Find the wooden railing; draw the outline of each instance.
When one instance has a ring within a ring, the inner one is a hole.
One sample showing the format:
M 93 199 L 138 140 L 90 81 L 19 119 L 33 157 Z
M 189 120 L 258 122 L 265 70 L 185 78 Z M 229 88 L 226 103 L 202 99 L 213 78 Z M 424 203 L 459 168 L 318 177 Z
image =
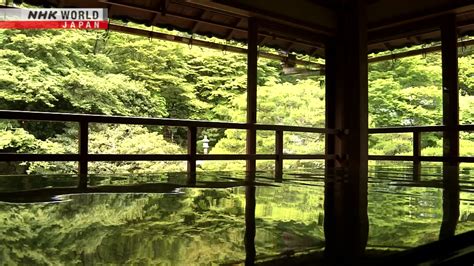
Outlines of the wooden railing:
M 255 124 L 178 119 L 135 117 L 112 116 L 85 114 L 0 110 L 0 119 L 13 120 L 22 120 L 60 122 L 75 122 L 79 124 L 79 152 L 75 154 L 34 154 L 12 153 L 0 153 L 0 161 L 79 161 L 79 174 L 87 176 L 88 172 L 88 162 L 101 161 L 187 161 L 187 171 L 189 176 L 196 176 L 196 160 L 275 160 L 275 174 L 277 178 L 282 176 L 283 160 L 296 159 L 312 159 L 331 160 L 337 157 L 332 154 L 284 154 L 284 132 L 304 132 L 326 134 L 336 134 L 338 130 L 333 129 L 293 126 L 262 124 Z M 187 127 L 187 154 L 89 154 L 89 125 L 92 123 L 116 124 L 149 125 L 183 127 Z M 197 154 L 197 128 L 240 129 L 244 130 L 253 129 L 261 131 L 275 131 L 275 150 L 273 154 Z M 421 132 L 442 132 L 447 130 L 446 126 L 418 126 L 416 127 L 390 127 L 369 129 L 369 134 L 413 133 L 413 155 L 409 156 L 401 155 L 368 155 L 369 160 L 409 161 L 413 161 L 415 167 L 419 167 L 420 161 L 447 162 L 454 158 L 439 156 L 421 156 Z M 474 157 L 459 156 L 453 160 L 459 162 L 474 162 Z M 459 125 L 456 130 L 461 131 L 474 131 L 474 125 Z
M 79 174 L 87 176 L 88 172 L 88 162 L 99 161 L 187 161 L 187 171 L 190 178 L 196 174 L 196 160 L 275 160 L 275 173 L 277 177 L 282 175 L 283 159 L 334 159 L 333 155 L 317 154 L 284 154 L 283 149 L 284 145 L 283 140 L 284 132 L 305 132 L 327 134 L 335 134 L 336 130 L 332 129 L 292 126 L 261 124 L 254 124 L 222 122 L 160 118 L 131 117 L 98 115 L 43 112 L 0 110 L 0 119 L 17 120 L 47 121 L 52 122 L 75 122 L 79 124 L 79 154 L 33 154 L 11 153 L 0 153 L 0 161 L 79 161 Z M 183 127 L 187 127 L 187 154 L 90 154 L 88 149 L 89 139 L 89 123 L 122 124 L 149 125 Z M 251 129 L 275 132 L 275 154 L 197 154 L 197 128 Z
M 421 133 L 426 132 L 443 132 L 447 130 L 446 126 L 414 126 L 412 127 L 393 127 L 375 128 L 369 129 L 369 134 L 411 133 L 413 134 L 413 156 L 395 155 L 369 155 L 369 160 L 379 160 L 402 161 L 413 161 L 414 163 L 418 163 L 421 161 L 446 162 L 454 159 L 441 156 L 421 156 Z M 458 158 L 453 158 L 458 162 L 474 162 L 474 157 L 459 156 Z M 457 131 L 474 131 L 474 125 L 459 125 Z
M 443 125 L 444 126 L 425 126 L 403 127 L 390 127 L 369 129 L 369 134 L 411 133 L 412 133 L 413 144 L 413 153 L 411 156 L 399 155 L 369 155 L 367 159 L 372 160 L 401 161 L 413 161 L 413 180 L 420 181 L 421 175 L 421 161 L 438 162 L 446 162 L 456 168 L 453 169 L 458 169 L 458 164 L 461 162 L 474 162 L 474 157 L 460 156 L 457 154 L 456 156 L 421 156 L 421 134 L 424 132 L 445 132 L 452 130 L 459 132 L 464 131 L 474 131 L 474 125 L 458 125 L 453 129 Z M 449 154 L 449 147 L 443 147 L 443 155 L 447 153 Z M 459 146 L 457 147 L 457 152 L 459 152 Z M 448 148 L 448 150 L 444 149 Z

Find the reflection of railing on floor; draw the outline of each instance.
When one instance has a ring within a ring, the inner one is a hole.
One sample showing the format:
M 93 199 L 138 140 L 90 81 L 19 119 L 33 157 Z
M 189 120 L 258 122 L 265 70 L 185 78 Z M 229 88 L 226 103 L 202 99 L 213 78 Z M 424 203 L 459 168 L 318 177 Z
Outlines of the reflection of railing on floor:
M 284 132 L 303 132 L 327 134 L 335 134 L 335 130 L 331 129 L 295 126 L 260 124 L 254 124 L 176 119 L 135 117 L 113 116 L 82 114 L 39 112 L 20 111 L 0 110 L 0 119 L 25 120 L 59 122 L 79 122 L 79 154 L 32 154 L 10 153 L 0 153 L 0 161 L 79 161 L 79 174 L 88 175 L 88 162 L 93 161 L 187 161 L 187 172 L 190 177 L 195 177 L 197 160 L 275 160 L 275 175 L 282 177 L 283 159 L 333 159 L 332 155 L 316 154 L 283 154 L 283 140 Z M 187 154 L 90 154 L 88 150 L 89 128 L 89 123 L 148 125 L 183 127 L 188 128 L 187 141 Z M 197 154 L 197 128 L 215 128 L 271 131 L 275 131 L 275 154 Z
M 33 189 L 8 191 L 0 191 L 0 202 L 26 203 L 58 201 L 61 199 L 56 196 L 64 196 L 76 194 L 88 194 L 105 193 L 122 194 L 135 193 L 175 193 L 173 194 L 182 193 L 179 189 L 186 188 L 193 188 L 212 189 L 229 188 L 245 186 L 247 183 L 244 181 L 237 181 L 201 182 L 193 184 L 156 183 L 134 184 L 122 185 L 110 185 L 88 186 L 82 178 L 78 180 L 78 186 L 58 187 L 46 187 Z M 255 183 L 256 185 L 263 186 L 270 186 L 267 184 L 259 183 Z

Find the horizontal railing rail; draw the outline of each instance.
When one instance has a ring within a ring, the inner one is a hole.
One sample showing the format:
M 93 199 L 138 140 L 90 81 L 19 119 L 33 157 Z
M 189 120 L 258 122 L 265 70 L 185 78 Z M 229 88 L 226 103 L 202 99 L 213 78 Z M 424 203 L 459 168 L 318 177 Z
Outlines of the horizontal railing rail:
M 245 123 L 231 122 L 211 121 L 183 119 L 161 118 L 136 117 L 116 116 L 89 114 L 79 114 L 52 112 L 21 111 L 5 110 L 0 110 L 0 119 L 19 120 L 44 121 L 55 122 L 83 122 L 92 123 L 115 124 L 148 125 L 182 127 L 214 128 L 237 129 L 252 129 L 270 131 L 274 131 L 279 130 L 284 131 L 303 132 L 320 133 L 333 134 L 337 132 L 333 129 L 319 128 L 300 126 L 273 125 L 269 124 L 255 124 L 253 125 Z
M 80 114 L 48 112 L 0 110 L 0 119 L 54 122 L 74 122 L 79 123 L 79 154 L 35 154 L 13 153 L 0 153 L 0 161 L 79 161 L 79 174 L 88 175 L 88 162 L 99 161 L 188 161 L 187 171 L 191 176 L 196 172 L 196 160 L 275 160 L 275 176 L 281 176 L 283 167 L 283 160 L 308 159 L 334 159 L 335 155 L 315 154 L 284 154 L 283 149 L 283 132 L 302 132 L 328 134 L 336 134 L 337 130 L 332 129 L 296 126 L 261 124 L 252 124 L 232 122 L 208 121 L 196 120 L 161 118 L 133 117 L 87 114 Z M 89 127 L 91 123 L 114 124 L 149 125 L 179 127 L 186 127 L 188 131 L 187 154 L 91 154 L 88 149 Z M 275 131 L 275 154 L 197 154 L 197 128 L 214 128 L 271 131 Z
M 405 155 L 369 155 L 369 160 L 377 160 L 396 161 L 414 161 L 415 156 Z M 451 158 L 446 158 L 442 156 L 418 156 L 417 160 L 419 161 L 432 162 L 447 162 L 451 161 Z M 474 162 L 474 157 L 463 156 L 459 156 L 457 160 L 459 162 Z
M 369 129 L 369 134 L 373 134 L 394 133 L 406 133 L 427 132 L 442 132 L 446 130 L 446 126 L 410 126 L 406 127 L 389 127 L 373 128 Z M 459 131 L 474 131 L 474 125 L 459 125 L 458 128 Z
M 445 130 L 445 126 L 409 126 L 405 127 L 389 127 L 373 128 L 369 129 L 369 134 L 373 134 L 392 133 L 404 133 L 425 132 L 441 132 Z
M 275 176 L 281 176 L 283 167 L 283 160 L 313 159 L 326 160 L 337 159 L 334 154 L 284 154 L 283 143 L 284 132 L 301 132 L 325 134 L 338 134 L 338 130 L 334 129 L 318 128 L 299 126 L 274 125 L 266 124 L 252 124 L 233 122 L 209 121 L 180 119 L 137 117 L 113 116 L 105 115 L 26 111 L 0 110 L 0 119 L 9 120 L 20 120 L 54 122 L 75 122 L 79 124 L 79 152 L 75 154 L 34 154 L 12 153 L 0 153 L 0 161 L 79 161 L 79 173 L 87 175 L 87 168 L 88 162 L 99 161 L 188 161 L 187 173 L 196 173 L 196 160 L 275 160 Z M 180 127 L 188 128 L 188 151 L 184 154 L 90 154 L 88 149 L 89 133 L 89 127 L 91 123 L 113 124 L 148 125 Z M 275 154 L 197 154 L 197 128 L 211 128 L 271 131 L 275 131 Z M 369 129 L 369 134 L 413 133 L 413 155 L 368 155 L 369 160 L 412 161 L 416 167 L 421 161 L 444 162 L 450 161 L 467 162 L 474 162 L 474 157 L 461 156 L 454 158 L 439 156 L 421 156 L 421 133 L 428 132 L 443 132 L 447 130 L 446 126 L 413 126 L 409 127 L 395 127 L 373 128 Z M 474 131 L 474 125 L 458 125 L 455 130 L 460 131 Z
M 369 155 L 367 159 L 371 160 L 394 161 L 413 161 L 413 172 L 414 178 L 419 178 L 421 169 L 421 161 L 432 162 L 455 162 L 459 163 L 464 162 L 474 162 L 474 157 L 462 156 L 458 156 L 454 158 L 443 156 L 421 156 L 421 134 L 428 132 L 444 132 L 448 130 L 454 130 L 459 132 L 464 131 L 474 131 L 474 125 L 457 125 L 454 129 L 450 129 L 446 126 L 442 125 L 443 126 L 420 126 L 398 127 L 393 127 L 373 128 L 369 129 L 369 134 L 411 133 L 413 134 L 413 155 Z

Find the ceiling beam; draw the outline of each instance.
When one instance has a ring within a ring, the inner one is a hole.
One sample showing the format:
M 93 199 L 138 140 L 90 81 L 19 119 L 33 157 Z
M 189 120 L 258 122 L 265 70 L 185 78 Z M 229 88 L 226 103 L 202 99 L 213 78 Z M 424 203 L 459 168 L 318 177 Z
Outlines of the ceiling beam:
M 306 33 L 299 37 L 302 39 L 295 39 L 295 36 L 289 37 L 285 36 L 282 34 L 270 34 L 262 32 L 259 32 L 259 35 L 267 36 L 282 40 L 286 42 L 290 41 L 304 46 L 311 47 L 316 46 L 315 40 L 319 40 L 322 36 L 317 36 L 310 32 L 304 32 Z M 166 16 L 177 18 L 185 20 L 197 22 L 210 25 L 217 27 L 233 30 L 237 32 L 247 33 L 247 29 L 235 27 L 230 25 L 223 24 L 218 22 L 205 19 L 192 18 L 173 13 L 168 11 L 166 14 Z M 121 3 L 110 1 L 103 1 L 103 3 L 109 4 L 115 6 L 119 6 L 151 13 L 160 14 L 162 13 L 157 10 L 153 10 L 142 7 Z M 294 33 L 295 32 L 302 32 L 290 27 L 286 28 Z M 302 36 L 312 38 L 307 40 Z M 271 25 L 265 21 L 264 21 L 266 25 Z M 260 19 L 258 23 L 263 23 Z
M 235 31 L 234 29 L 230 29 L 229 32 L 225 38 L 226 40 L 230 40 L 232 37 Z M 243 19 L 241 18 L 240 17 L 234 25 L 235 28 L 238 28 L 239 24 L 241 23 Z
M 473 19 L 468 18 L 474 16 L 474 5 L 472 0 L 450 0 L 447 4 L 441 5 L 418 12 L 407 15 L 395 17 L 369 24 L 368 34 L 369 44 L 375 44 L 397 39 L 401 39 L 410 36 L 415 36 L 440 31 L 440 20 L 447 14 L 455 14 L 459 18 L 458 25 L 469 23 L 474 23 Z M 464 15 L 465 16 L 471 21 L 465 21 Z
M 188 44 L 191 42 L 190 37 L 185 37 L 167 34 L 163 33 L 140 29 L 120 25 L 109 23 L 109 29 L 113 31 L 117 31 L 140 36 L 162 40 L 175 42 L 184 44 Z M 237 53 L 243 54 L 247 54 L 247 49 L 235 46 L 228 45 L 222 44 L 196 39 L 192 39 L 192 45 L 212 49 Z M 282 61 L 286 60 L 286 56 L 265 52 L 260 51 L 259 54 L 260 57 L 269 59 Z M 303 60 L 297 59 L 295 64 L 301 65 L 305 65 L 314 67 L 322 69 L 325 65 L 314 62 Z
M 427 47 L 409 51 L 392 54 L 382 56 L 372 57 L 368 59 L 368 62 L 371 63 L 379 62 L 383 61 L 392 60 L 414 56 L 420 55 L 424 55 L 428 53 L 431 53 L 441 51 L 441 45 L 436 45 L 438 46 Z M 467 46 L 474 45 L 474 40 L 468 40 L 464 41 L 461 41 L 457 43 L 458 48 L 459 47 L 463 47 Z
M 424 34 L 428 34 L 440 31 L 440 22 L 441 17 L 436 17 L 428 20 L 415 22 L 403 25 L 385 29 L 381 30 L 373 31 L 368 33 L 368 37 L 369 45 L 382 43 L 387 42 L 393 40 L 400 39 L 408 37 L 413 37 L 418 38 L 419 43 L 423 41 L 418 37 Z M 465 20 L 459 21 L 457 25 L 458 29 L 461 29 L 467 27 L 473 27 L 474 23 L 474 18 Z M 472 13 L 474 16 L 474 11 Z
M 257 18 L 275 22 L 279 24 L 288 26 L 293 28 L 297 28 L 305 30 L 314 34 L 319 34 L 327 36 L 334 36 L 334 28 L 336 26 L 331 23 L 331 27 L 326 26 L 303 21 L 299 18 L 275 14 L 266 10 L 256 8 L 253 6 L 248 6 L 237 1 L 223 0 L 206 1 L 196 0 L 187 0 L 187 2 L 193 3 L 198 6 L 205 6 L 222 10 L 228 14 L 245 14 L 246 17 L 257 17 Z M 320 7 L 324 9 L 324 13 L 328 15 L 335 22 L 336 14 L 333 10 L 320 6 Z
M 198 21 L 195 21 L 193 26 L 191 30 L 192 33 L 193 31 L 193 33 L 197 31 L 200 25 L 200 23 L 199 19 L 202 19 L 206 13 L 206 10 L 202 10 L 199 16 Z
M 339 1 L 329 0 L 311 0 L 311 2 L 319 6 L 327 8 L 333 10 L 338 10 L 340 7 Z
M 159 20 L 159 18 L 166 15 L 167 9 L 169 2 L 169 0 L 162 0 L 159 2 L 159 6 L 158 10 L 161 12 L 155 14 L 151 22 L 151 25 L 155 25 L 158 24 Z
M 474 5 L 471 0 L 460 0 L 456 1 L 451 1 L 455 3 L 424 10 L 413 14 L 396 17 L 391 17 L 385 20 L 373 23 L 369 23 L 368 32 L 377 31 L 404 25 L 416 23 L 422 21 L 432 20 L 443 16 L 449 14 L 455 14 L 470 13 L 474 11 Z M 439 26 L 439 19 L 437 22 Z

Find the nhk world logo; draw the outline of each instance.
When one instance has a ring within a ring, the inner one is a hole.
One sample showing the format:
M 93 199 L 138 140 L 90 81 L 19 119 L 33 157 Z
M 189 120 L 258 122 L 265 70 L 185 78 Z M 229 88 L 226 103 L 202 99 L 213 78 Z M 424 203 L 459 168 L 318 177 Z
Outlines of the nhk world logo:
M 36 9 L 0 8 L 0 28 L 19 29 L 108 29 L 107 9 L 93 8 L 58 8 Z

